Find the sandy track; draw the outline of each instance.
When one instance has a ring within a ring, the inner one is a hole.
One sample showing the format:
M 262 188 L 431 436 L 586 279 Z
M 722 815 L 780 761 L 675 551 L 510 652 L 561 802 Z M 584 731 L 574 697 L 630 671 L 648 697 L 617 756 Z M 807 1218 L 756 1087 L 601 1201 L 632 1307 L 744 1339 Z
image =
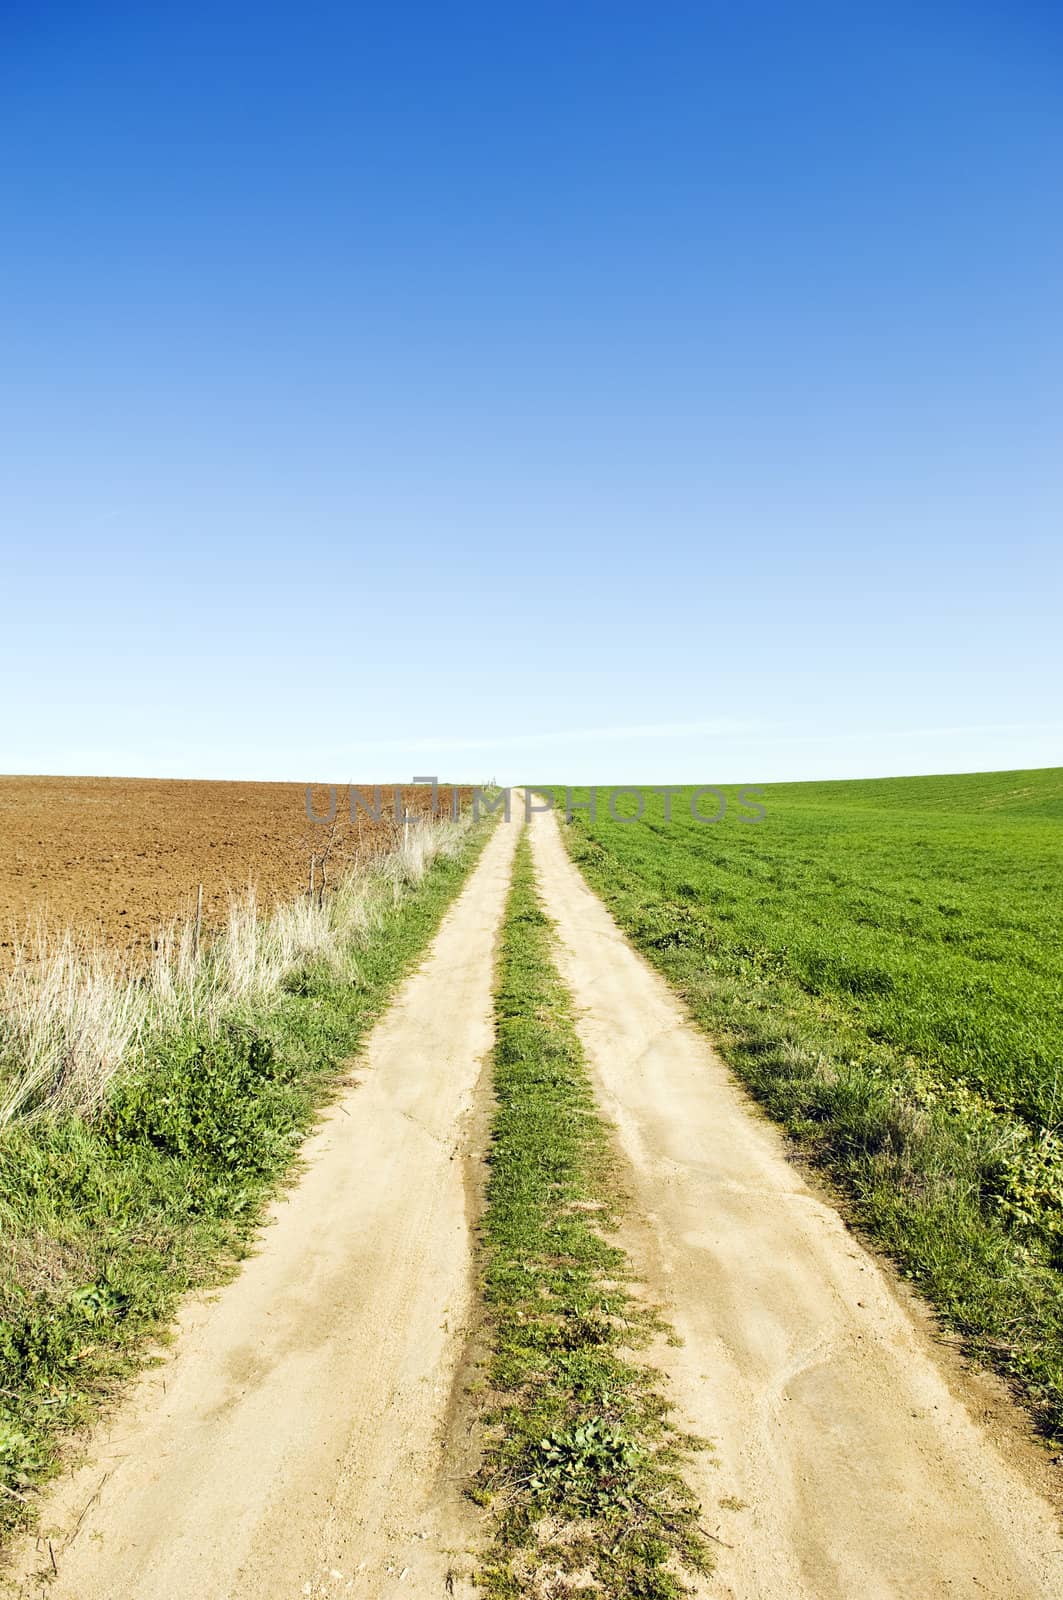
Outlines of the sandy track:
M 669 1373 L 679 1412 L 717 1448 L 694 1469 L 708 1524 L 729 1541 L 703 1593 L 743 1600 L 985 1600 L 1030 1600 L 1063 1594 L 1063 1546 L 1052 1509 L 952 1390 L 929 1340 L 890 1288 L 886 1276 L 786 1159 L 780 1137 L 756 1115 L 660 977 L 634 952 L 569 860 L 553 816 L 539 816 L 531 824 L 540 888 L 561 935 L 560 965 L 581 1013 L 580 1028 L 605 1112 L 616 1125 L 638 1222 L 624 1243 L 682 1339 L 682 1349 L 654 1352 Z M 720 1509 L 724 1496 L 746 1503 L 744 1511 Z
M 46 1542 L 27 1541 L 16 1553 L 5 1592 L 67 1600 L 291 1600 L 471 1594 L 464 1557 L 477 1527 L 459 1492 L 470 1463 L 464 1424 L 455 1425 L 466 1334 L 474 1319 L 469 1203 L 472 1148 L 482 1136 L 481 1070 L 491 1043 L 492 954 L 519 828 L 500 826 L 431 950 L 372 1036 L 356 1071 L 360 1080 L 306 1145 L 307 1172 L 274 1211 L 260 1251 L 215 1299 L 188 1302 L 172 1357 L 142 1378 L 93 1445 L 91 1459 L 49 1493 L 42 1517 L 59 1569 L 53 1576 Z M 543 898 L 561 933 L 560 965 L 580 1008 L 580 1029 L 605 1110 L 616 1124 L 634 1216 L 623 1242 L 684 1343 L 655 1349 L 683 1421 L 716 1444 L 692 1469 L 707 1521 L 728 1542 L 702 1594 L 739 1600 L 1027 1600 L 1063 1594 L 1063 1543 L 1018 1446 L 1007 1455 L 964 1402 L 918 1320 L 899 1301 L 882 1271 L 787 1161 L 779 1135 L 756 1115 L 661 979 L 633 951 L 568 859 L 553 817 L 537 817 L 532 830 Z
M 92 1460 L 50 1494 L 41 1520 L 55 1552 L 59 1575 L 46 1591 L 57 1600 L 296 1600 L 304 1596 L 444 1595 L 454 1547 L 452 1593 L 466 1593 L 460 1552 L 467 1541 L 460 1496 L 461 1467 L 447 1451 L 446 1424 L 472 1306 L 471 1238 L 466 1199 L 466 1132 L 480 1072 L 492 1040 L 493 947 L 519 829 L 501 826 L 447 918 L 423 967 L 408 980 L 357 1064 L 362 1083 L 335 1106 L 306 1147 L 307 1170 L 291 1193 L 274 1207 L 262 1249 L 213 1301 L 188 1304 L 172 1359 L 143 1377 L 93 1447 Z M 46 1544 L 28 1542 L 16 1555 L 16 1593 L 40 1594 L 34 1574 L 50 1566 Z

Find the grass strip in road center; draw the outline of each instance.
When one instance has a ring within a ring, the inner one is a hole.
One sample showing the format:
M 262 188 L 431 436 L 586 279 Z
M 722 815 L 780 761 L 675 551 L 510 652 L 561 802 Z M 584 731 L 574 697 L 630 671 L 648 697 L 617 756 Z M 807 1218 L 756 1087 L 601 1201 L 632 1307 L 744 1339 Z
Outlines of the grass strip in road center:
M 496 1042 L 493 1059 L 495 1105 L 483 1234 L 483 1278 L 490 1348 L 484 1403 L 486 1446 L 472 1493 L 493 1515 L 492 1541 L 480 1577 L 487 1594 L 502 1597 L 590 1592 L 611 1597 L 673 1597 L 687 1592 L 684 1576 L 709 1570 L 709 1549 L 698 1521 L 700 1507 L 681 1475 L 684 1461 L 699 1444 L 672 1424 L 658 1373 L 632 1357 L 663 1324 L 632 1295 L 627 1260 L 615 1240 L 620 1205 L 607 1126 L 599 1116 L 572 1019 L 571 1001 L 552 960 L 553 929 L 538 900 L 527 835 L 519 846 L 502 932 L 496 1000 Z

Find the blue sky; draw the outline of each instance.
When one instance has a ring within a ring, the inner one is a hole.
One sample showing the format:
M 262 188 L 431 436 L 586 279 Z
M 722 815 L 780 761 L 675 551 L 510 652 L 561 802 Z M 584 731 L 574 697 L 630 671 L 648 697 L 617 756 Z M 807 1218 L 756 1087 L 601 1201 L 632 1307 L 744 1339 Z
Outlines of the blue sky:
M 0 509 L 6 572 L 2 769 L 12 771 L 384 781 L 418 772 L 505 779 L 729 781 L 1063 764 L 1061 552 L 1063 21 L 1053 6 L 1024 4 L 559 3 L 360 6 L 190 3 L 168 8 L 82 2 L 0 10 L 0 217 Z

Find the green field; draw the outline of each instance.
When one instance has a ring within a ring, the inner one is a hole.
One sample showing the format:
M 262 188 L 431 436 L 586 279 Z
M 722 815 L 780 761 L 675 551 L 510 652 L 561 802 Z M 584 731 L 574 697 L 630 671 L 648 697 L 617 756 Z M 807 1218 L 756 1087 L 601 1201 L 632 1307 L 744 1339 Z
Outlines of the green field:
M 1063 770 L 764 786 L 764 820 L 749 826 L 734 803 L 716 826 L 691 820 L 687 791 L 673 795 L 668 823 L 662 798 L 649 798 L 641 823 L 612 822 L 602 793 L 594 821 L 581 811 L 564 831 L 573 855 L 635 942 L 672 982 L 747 1085 L 841 1186 L 857 1219 L 886 1247 L 967 1342 L 1016 1379 L 1046 1428 L 1063 1432 L 1063 914 L 1060 846 L 1063 841 Z

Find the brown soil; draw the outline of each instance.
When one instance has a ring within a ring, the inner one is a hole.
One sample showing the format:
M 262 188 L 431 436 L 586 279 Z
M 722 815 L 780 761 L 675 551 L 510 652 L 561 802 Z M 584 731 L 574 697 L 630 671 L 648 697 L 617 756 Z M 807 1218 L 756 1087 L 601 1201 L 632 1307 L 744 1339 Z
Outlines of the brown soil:
M 264 908 L 296 893 L 307 884 L 311 855 L 322 856 L 331 829 L 307 821 L 303 784 L 24 776 L 0 778 L 0 966 L 11 959 L 14 944 L 42 914 L 51 928 L 71 927 L 87 940 L 98 935 L 116 949 L 134 950 L 147 944 L 155 927 L 192 912 L 198 883 L 203 883 L 204 921 L 208 927 L 225 919 L 229 892 L 255 884 Z M 326 870 L 333 881 L 353 859 L 386 848 L 396 837 L 392 785 L 381 785 L 385 812 L 379 825 L 359 810 L 357 826 L 351 827 L 346 787 L 340 790 L 335 841 Z M 428 787 L 406 788 L 403 792 L 408 810 L 420 813 L 431 807 Z M 328 810 L 328 791 L 324 787 L 313 790 L 315 807 L 323 814 Z M 449 806 L 450 790 L 442 790 L 439 804 Z M 372 787 L 359 791 L 372 804 Z

